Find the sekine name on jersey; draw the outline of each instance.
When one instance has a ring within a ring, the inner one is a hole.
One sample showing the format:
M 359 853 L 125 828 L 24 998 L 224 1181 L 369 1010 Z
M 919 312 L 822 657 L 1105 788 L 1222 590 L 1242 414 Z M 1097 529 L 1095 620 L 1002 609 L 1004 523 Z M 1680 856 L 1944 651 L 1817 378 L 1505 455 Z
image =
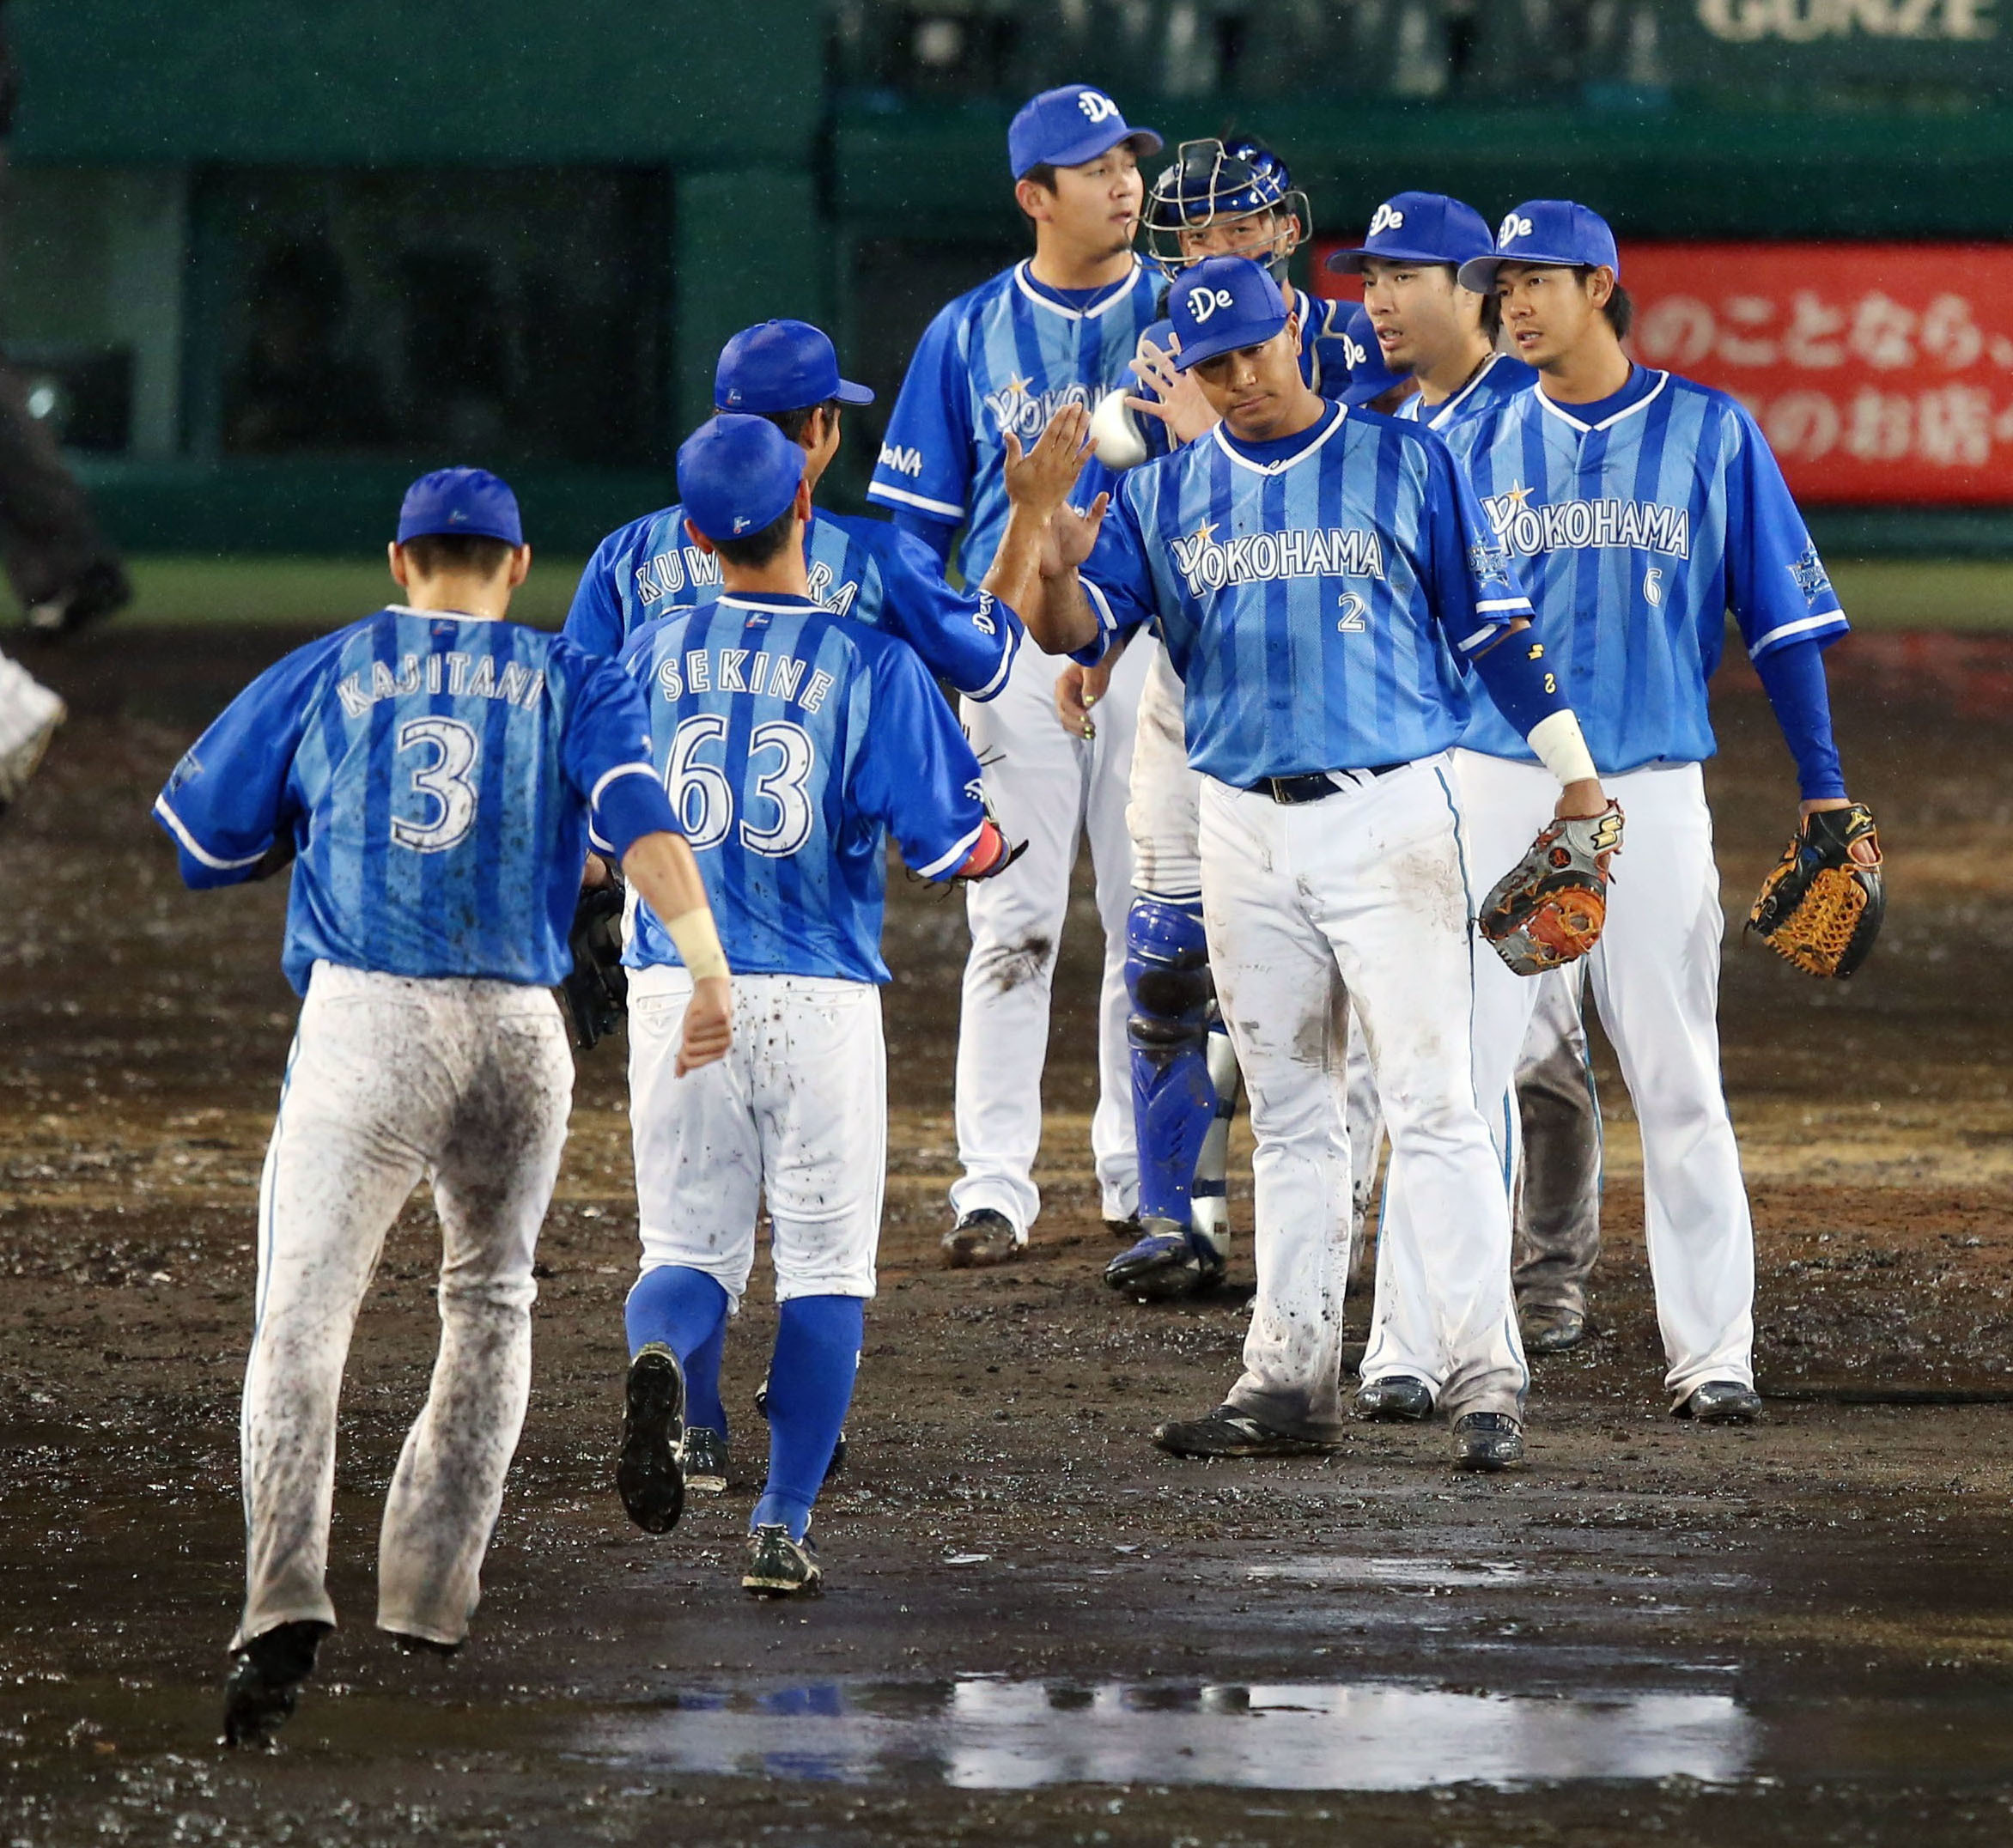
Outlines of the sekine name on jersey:
M 544 695 L 544 672 L 514 660 L 499 665 L 492 657 L 453 651 L 423 656 L 410 653 L 404 655 L 396 673 L 386 661 L 373 662 L 368 688 L 364 685 L 361 669 L 338 681 L 336 691 L 349 717 L 360 717 L 377 702 L 419 693 L 493 699 L 532 710 Z
M 677 700 L 687 693 L 740 693 L 768 696 L 813 714 L 820 710 L 836 678 L 824 670 L 811 671 L 807 662 L 795 656 L 742 647 L 696 648 L 662 661 L 654 676 L 666 699 Z

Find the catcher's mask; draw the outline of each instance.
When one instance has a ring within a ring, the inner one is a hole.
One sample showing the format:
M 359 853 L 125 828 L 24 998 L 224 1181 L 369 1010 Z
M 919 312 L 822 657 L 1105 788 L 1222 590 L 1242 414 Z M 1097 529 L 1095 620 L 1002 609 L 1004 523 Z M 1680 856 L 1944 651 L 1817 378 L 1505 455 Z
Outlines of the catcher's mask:
M 1275 215 L 1279 224 L 1273 239 L 1232 252 L 1266 265 L 1282 284 L 1291 250 L 1312 233 L 1311 209 L 1304 192 L 1292 187 L 1291 173 L 1279 156 L 1253 138 L 1238 138 L 1227 143 L 1216 139 L 1193 140 L 1179 144 L 1175 161 L 1155 179 L 1141 217 L 1150 259 L 1171 279 L 1201 257 L 1184 254 L 1180 236 L 1265 214 Z

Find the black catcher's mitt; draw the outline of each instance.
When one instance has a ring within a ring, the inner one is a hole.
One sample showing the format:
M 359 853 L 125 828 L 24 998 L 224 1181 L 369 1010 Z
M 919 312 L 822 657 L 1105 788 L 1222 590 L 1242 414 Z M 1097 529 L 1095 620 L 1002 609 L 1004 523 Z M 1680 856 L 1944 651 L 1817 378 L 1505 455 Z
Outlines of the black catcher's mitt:
M 1594 947 L 1605 922 L 1608 861 L 1621 845 L 1624 816 L 1613 800 L 1601 815 L 1589 818 L 1555 818 L 1542 830 L 1523 858 L 1490 890 L 1477 919 L 1483 935 L 1510 969 L 1519 976 L 1535 976 L 1581 957 Z
M 1748 927 L 1785 960 L 1819 977 L 1848 977 L 1861 965 L 1875 944 L 1884 915 L 1884 891 L 1878 838 L 1871 812 L 1862 804 L 1816 812 L 1806 817 L 1767 878 L 1750 914 Z M 1864 859 L 1855 857 L 1853 848 L 1861 843 Z
M 623 945 L 621 927 L 627 888 L 617 873 L 611 884 L 581 890 L 569 939 L 574 967 L 560 985 L 571 1018 L 576 1045 L 588 1050 L 623 1019 L 626 1012 L 627 976 L 621 961 Z

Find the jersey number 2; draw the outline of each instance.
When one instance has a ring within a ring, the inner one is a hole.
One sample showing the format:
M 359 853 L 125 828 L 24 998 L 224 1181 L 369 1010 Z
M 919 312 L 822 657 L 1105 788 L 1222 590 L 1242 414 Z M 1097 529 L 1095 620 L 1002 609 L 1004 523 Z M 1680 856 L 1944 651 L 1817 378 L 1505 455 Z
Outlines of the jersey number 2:
M 761 825 L 744 818 L 738 834 L 742 847 L 764 857 L 784 857 L 798 852 L 809 839 L 815 818 L 806 787 L 816 763 L 810 736 L 798 725 L 777 719 L 755 726 L 749 739 L 750 798 L 759 799 L 773 810 L 773 818 Z M 734 793 L 722 768 L 698 760 L 701 747 L 726 738 L 729 724 L 723 714 L 701 714 L 687 718 L 678 726 L 665 775 L 667 795 L 693 852 L 714 847 L 724 840 L 733 824 Z M 758 769 L 757 759 L 774 756 L 774 768 Z
M 426 854 L 452 849 L 466 836 L 473 824 L 477 804 L 474 776 L 479 753 L 478 738 L 471 725 L 450 717 L 430 715 L 406 720 L 396 736 L 398 753 L 422 749 L 431 751 L 431 761 L 412 770 L 411 787 L 415 794 L 428 799 L 433 810 L 424 822 L 394 818 L 390 824 L 392 838 L 399 845 Z

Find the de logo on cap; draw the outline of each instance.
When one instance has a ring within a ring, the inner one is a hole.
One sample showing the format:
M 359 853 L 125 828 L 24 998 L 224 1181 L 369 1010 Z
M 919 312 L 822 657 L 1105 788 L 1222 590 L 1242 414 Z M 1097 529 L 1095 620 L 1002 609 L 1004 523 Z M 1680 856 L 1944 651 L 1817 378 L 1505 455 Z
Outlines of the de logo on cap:
M 1280 287 L 1265 268 L 1244 257 L 1221 256 L 1207 258 L 1184 271 L 1168 295 L 1167 315 L 1177 331 L 1181 344 L 1172 363 L 1183 371 L 1219 354 L 1268 342 L 1284 328 L 1289 317 Z
M 1089 162 L 1121 143 L 1128 143 L 1140 157 L 1156 153 L 1163 147 L 1162 137 L 1152 130 L 1130 128 L 1113 98 L 1092 86 L 1079 83 L 1061 86 L 1042 93 L 1029 100 L 1014 116 L 1008 134 L 1010 166 L 1017 181 L 1037 166 L 1074 167 Z

